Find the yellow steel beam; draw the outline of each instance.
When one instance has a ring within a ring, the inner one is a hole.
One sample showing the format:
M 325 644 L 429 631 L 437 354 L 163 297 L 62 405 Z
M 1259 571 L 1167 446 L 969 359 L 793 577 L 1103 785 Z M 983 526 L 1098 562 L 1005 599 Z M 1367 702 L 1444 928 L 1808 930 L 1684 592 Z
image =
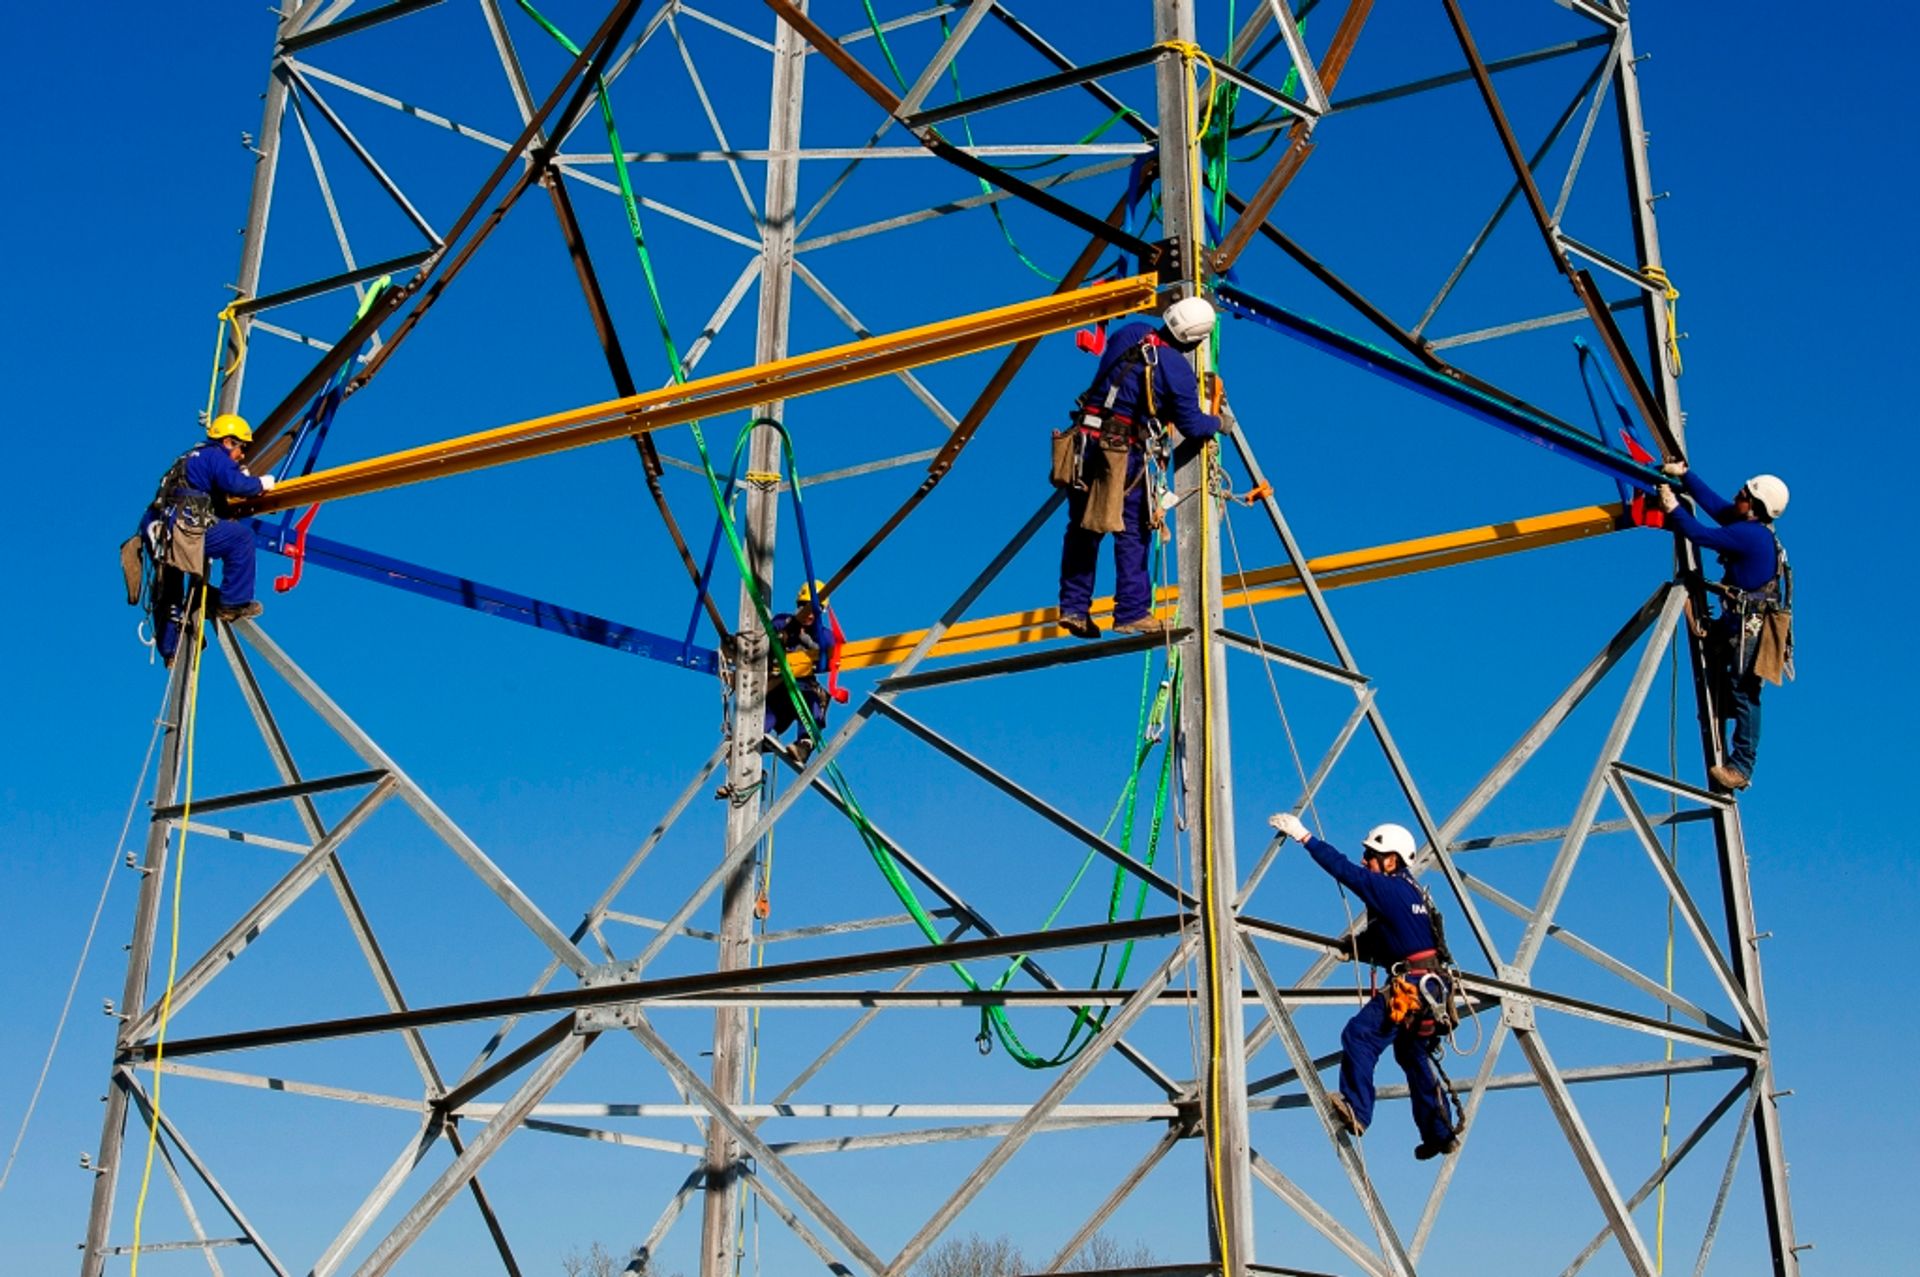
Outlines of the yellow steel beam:
M 258 514 L 397 487 L 430 479 L 494 466 L 752 408 L 774 399 L 788 399 L 1145 309 L 1155 304 L 1156 277 L 1141 275 L 946 320 L 434 443 L 289 479 L 267 495 L 244 504 L 244 513 Z
M 1308 565 L 1323 591 L 1532 550 L 1612 532 L 1628 526 L 1622 506 L 1618 504 L 1578 508 L 1310 559 Z M 1045 607 L 955 624 L 931 652 L 935 657 L 966 654 L 1063 637 L 1067 632 L 1058 626 L 1058 607 Z M 1286 565 L 1224 578 L 1224 606 L 1228 609 L 1303 595 L 1304 589 L 1294 568 Z M 843 669 L 889 666 L 903 660 L 926 633 L 922 630 L 847 643 L 840 659 Z M 1180 594 L 1177 585 L 1157 591 L 1156 610 L 1169 615 Z M 1111 619 L 1112 598 L 1095 599 L 1090 612 L 1095 619 Z

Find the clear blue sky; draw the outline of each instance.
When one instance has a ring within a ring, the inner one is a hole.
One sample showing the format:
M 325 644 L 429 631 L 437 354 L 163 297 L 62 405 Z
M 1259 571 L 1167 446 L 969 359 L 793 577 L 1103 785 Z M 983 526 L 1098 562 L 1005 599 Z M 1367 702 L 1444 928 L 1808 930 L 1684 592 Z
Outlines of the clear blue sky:
M 1764 4 L 1735 22 L 1704 8 L 1643 0 L 1635 12 L 1663 240 L 1688 337 L 1683 391 L 1697 466 L 1730 487 L 1757 469 L 1783 474 L 1795 495 L 1781 529 L 1797 566 L 1800 681 L 1768 695 L 1765 755 L 1746 810 L 1766 968 L 1796 1212 L 1810 1274 L 1896 1273 L 1911 1263 L 1885 1209 L 1920 1127 L 1896 1080 L 1920 1041 L 1887 978 L 1907 965 L 1915 891 L 1903 723 L 1913 716 L 1903 476 L 1915 465 L 1898 350 L 1916 278 L 1901 236 L 1910 7 L 1874 3 L 1815 33 L 1798 10 Z M 9 1143 L 41 1062 L 124 813 L 163 681 L 136 642 L 111 559 L 167 461 L 192 438 L 224 283 L 233 277 L 272 19 L 258 6 L 104 17 L 80 46 L 61 10 L 27 9 L 1 96 L 17 128 L 0 233 L 10 246 L 4 373 L 16 461 L 15 594 L 0 774 L 0 965 L 12 1015 L 0 1062 L 0 1137 Z M 589 901 L 711 748 L 718 698 L 698 677 L 315 571 L 293 596 L 268 597 L 267 628 L 564 927 Z M 1444 812 L 1662 575 L 1665 540 L 1641 533 L 1333 596 L 1432 805 Z M 1238 410 L 1311 554 L 1610 499 L 1594 476 L 1243 325 L 1228 328 L 1223 362 Z M 318 532 L 671 633 L 692 603 L 624 443 L 324 510 Z M 342 410 L 332 460 L 459 433 L 611 393 L 547 209 L 530 199 L 371 389 Z M 1417 315 L 1503 185 L 1501 156 L 1464 88 L 1429 111 L 1401 104 L 1334 118 L 1281 215 L 1287 227 L 1404 321 Z M 858 634 L 923 624 L 1040 500 L 1039 438 L 1088 368 L 1063 337 L 1046 345 L 941 493 L 835 601 Z M 303 1267 L 407 1137 L 406 1116 L 177 1081 L 169 1104 Z M 360 834 L 347 861 L 414 1003 L 508 993 L 530 982 L 542 956 L 395 804 Z M 112 1032 L 99 1000 L 118 993 L 135 883 L 121 870 L 45 1097 L 0 1208 L 7 1271 L 66 1272 L 81 1233 Z M 882 725 L 847 760 L 874 816 L 1018 925 L 1037 926 L 1074 860 L 1067 845 Z M 1535 1096 L 1498 1096 L 1435 1241 L 1433 1272 L 1558 1268 L 1600 1222 Z M 1090 666 L 1064 677 L 914 701 L 929 720 L 1095 823 L 1120 783 L 1137 672 Z M 566 1246 L 637 1241 L 686 1166 L 664 1155 L 522 1134 L 486 1175 L 531 1272 L 553 1272 Z M 1044 291 L 979 212 L 805 259 L 870 328 L 882 331 Z M 377 998 L 322 886 L 181 1021 L 178 1033 L 376 1009 Z M 517 125 L 476 5 L 454 3 L 407 21 L 447 43 L 392 37 L 310 61 L 502 137 Z M 1001 1056 L 977 1063 L 966 1016 L 904 1012 L 802 1098 L 991 1100 L 1038 1091 Z M 961 1226 L 1012 1232 L 1037 1256 L 1146 1148 L 1136 1131 L 1029 1149 L 1019 1166 L 1049 1194 L 991 1191 Z M 779 842 L 776 926 L 884 912 L 893 905 L 845 826 L 808 811 Z M 955 1145 L 818 1169 L 820 1191 L 891 1251 L 983 1150 Z M 937 445 L 935 421 L 891 381 L 794 405 L 791 415 L 808 472 Z M 443 229 L 492 160 L 485 148 L 326 89 Z M 1657 969 L 1658 890 L 1629 840 L 1589 850 L 1564 922 Z M 1572 304 L 1516 216 L 1431 331 L 1455 333 Z M 1292 764 L 1256 665 L 1233 667 L 1243 863 L 1270 807 L 1290 801 Z M 669 316 L 684 346 L 748 258 L 746 250 L 650 214 Z M 676 55 L 654 46 L 617 91 L 628 148 L 674 150 L 712 145 Z M 1342 88 L 1356 93 L 1458 65 L 1437 7 L 1381 6 Z M 1472 833 L 1560 824 L 1606 724 L 1590 710 Z M 285 866 L 195 839 L 182 953 L 194 954 Z M 1468 347 L 1461 362 L 1583 422 L 1567 327 L 1500 348 Z M 664 371 L 614 199 L 577 194 L 638 376 Z M 203 793 L 266 784 L 271 776 L 225 671 L 209 665 L 199 764 Z M 763 57 L 692 21 L 683 24 L 735 146 L 764 142 Z M 930 160 L 867 168 L 813 230 L 839 229 L 975 189 Z M 294 134 L 265 283 L 274 288 L 326 270 L 332 245 Z M 836 564 L 913 485 L 913 469 L 821 488 L 809 501 L 816 552 Z M 390 1042 L 234 1060 L 231 1067 L 417 1095 L 407 1061 Z M 1197 1163 L 1177 1154 L 1114 1229 L 1172 1256 L 1198 1246 Z M 719 846 L 719 808 L 705 799 L 622 908 L 662 917 Z M 1073 5 L 1028 14 L 1078 58 L 1135 49 L 1150 38 L 1145 5 Z M 1336 843 L 1405 813 L 1374 757 L 1358 745 L 1320 804 Z M 1658 1101 L 1644 1089 L 1619 1102 L 1579 1096 L 1630 1184 L 1656 1154 Z M 724 167 L 643 167 L 643 194 L 751 232 Z M 558 1098 L 669 1099 L 671 1092 L 631 1043 L 604 1042 Z M 1338 896 L 1293 851 L 1261 889 L 1259 912 L 1323 930 L 1341 923 Z M 1492 57 L 1590 30 L 1543 0 L 1515 16 L 1487 0 L 1467 6 Z M 1610 107 L 1567 227 L 1621 253 Z M 1582 56 L 1502 79 L 1522 135 L 1537 139 L 1591 64 Z M 1405 1115 L 1391 1106 L 1367 1142 L 1377 1178 L 1409 1231 L 1431 1171 L 1404 1161 Z M 407 225 L 357 173 L 336 191 L 363 261 L 412 249 Z M 1724 1156 L 1719 1134 L 1675 1188 L 1669 1266 L 1689 1265 Z M 874 114 L 815 62 L 806 142 L 857 146 Z M 1103 118 L 1080 103 L 983 119 L 980 141 L 1072 139 Z M 481 1268 L 485 1244 L 464 1201 L 423 1244 L 413 1272 Z M 1356 331 L 1358 326 L 1264 247 L 1242 265 L 1247 283 Z M 1053 528 L 982 601 L 980 612 L 1050 601 Z M 1759 1271 L 1752 1159 L 1743 1166 L 1716 1271 Z M 1280 688 L 1310 762 L 1347 708 L 1298 677 Z M 243 407 L 264 413 L 312 353 L 259 338 Z M 764 1080 L 792 1072 L 841 1022 L 770 1020 Z M 1269 1197 L 1262 1259 L 1335 1264 Z M 1058 269 L 1078 238 L 1017 207 L 1007 217 L 1029 254 Z M 302 766 L 316 774 L 353 765 L 281 692 Z M 1625 1059 L 1647 1049 L 1556 1026 L 1562 1065 Z M 1521 897 L 1538 889 L 1540 849 L 1474 862 Z M 1669 692 L 1663 676 L 1628 756 L 1663 762 Z M 796 302 L 797 350 L 844 339 L 829 311 L 809 293 Z M 962 59 L 969 90 L 1036 75 L 1031 58 Z M 963 408 L 992 357 L 925 373 L 946 403 Z M 1267 638 L 1323 651 L 1297 604 L 1261 611 Z M 702 542 L 712 514 L 701 483 L 669 471 L 676 509 Z M 752 298 L 702 367 L 748 363 Z M 338 296 L 291 311 L 287 321 L 329 337 L 349 318 Z M 443 1068 L 457 1073 L 479 1044 L 477 1028 L 429 1037 Z M 561 65 L 512 14 L 537 92 Z M 1149 1038 L 1184 1073 L 1185 1029 L 1169 1011 Z M 1237 516 L 1246 567 L 1275 561 L 1273 538 Z M 1143 1099 L 1126 1074 L 1103 1065 L 1087 1098 Z M 802 1262 L 767 1217 L 768 1272 Z M 1298 1114 L 1254 1130 L 1263 1149 L 1305 1132 Z M 703 1030 L 687 1013 L 661 1025 L 691 1057 Z M 759 33 L 771 20 L 745 0 L 711 9 Z M 859 27 L 857 3 L 818 0 L 830 29 Z M 1301 1180 L 1339 1200 L 1329 1167 L 1305 1152 Z M 556 2 L 555 19 L 584 35 L 597 6 Z M 932 50 L 926 26 L 899 39 L 910 73 Z M 1316 1050 L 1333 1049 L 1336 1016 L 1302 1017 Z M 149 1239 L 183 1235 L 169 1200 L 154 1207 Z M 1110 176 L 1074 195 L 1103 213 L 1118 189 Z M 1226 7 L 1206 6 L 1201 37 L 1218 49 Z M 1687 700 L 1680 701 L 1681 757 L 1694 757 Z M 807 207 L 838 167 L 803 176 Z M 690 1124 L 652 1123 L 645 1133 L 688 1140 Z M 1693 1116 L 1719 1093 L 1681 1088 Z M 696 1212 L 667 1256 L 683 1266 Z

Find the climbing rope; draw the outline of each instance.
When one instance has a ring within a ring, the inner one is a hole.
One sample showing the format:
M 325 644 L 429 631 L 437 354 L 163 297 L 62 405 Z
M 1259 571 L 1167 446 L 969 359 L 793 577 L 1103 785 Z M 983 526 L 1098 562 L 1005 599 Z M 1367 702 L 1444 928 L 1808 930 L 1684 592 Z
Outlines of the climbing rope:
M 1261 665 L 1294 767 L 1307 801 L 1307 813 L 1317 833 L 1324 838 L 1326 826 L 1317 809 L 1317 802 L 1270 662 L 1262 661 Z M 1230 508 L 1222 506 L 1222 521 L 1237 573 L 1244 582 L 1246 572 L 1233 528 Z M 1354 911 L 1346 890 L 1336 881 L 1335 886 L 1347 920 L 1346 936 L 1356 935 Z M 1264 645 L 1256 608 L 1249 593 L 1243 593 L 1243 602 L 1255 640 Z M 1364 972 L 1356 950 L 1350 959 L 1354 975 L 1356 996 L 1363 999 L 1368 995 L 1363 983 Z M 1251 499 L 1264 488 L 1270 490 L 1270 485 L 1262 483 L 1249 494 Z
M 724 535 L 741 580 L 754 583 L 749 592 L 788 697 L 808 739 L 817 750 L 824 742 L 824 734 L 791 668 L 789 654 L 773 620 L 767 589 L 753 577 L 738 526 L 703 435 L 696 422 L 692 431 Z M 827 762 L 825 777 L 881 873 L 929 944 L 942 945 L 946 940 L 880 835 L 867 818 L 850 783 L 836 762 Z M 1096 1028 L 1105 1021 L 1080 1008 L 1063 1049 L 1044 1056 L 1028 1048 L 1013 1028 L 1002 1006 L 985 1007 L 983 1032 L 990 1043 L 995 1040 L 1021 1065 L 1036 1069 L 1057 1067 L 1074 1057 L 1085 1043 L 1075 1041 L 1084 1027 Z M 804 511 L 804 487 L 790 433 L 779 422 L 760 418 L 755 424 L 766 425 L 780 432 L 785 477 L 794 500 L 796 525 L 807 579 L 816 579 Z M 997 982 L 986 986 L 962 963 L 949 964 L 970 991 L 1000 988 L 1026 961 L 1017 955 Z M 1124 948 L 1118 971 L 1123 975 L 1130 944 Z
M 225 377 L 230 375 L 240 367 L 246 352 L 245 332 L 235 312 L 238 301 L 229 304 L 219 312 L 217 330 L 206 404 L 203 415 L 204 423 L 211 424 L 220 386 Z M 223 359 L 229 326 L 232 327 L 236 347 L 233 359 L 223 366 Z
M 986 204 L 1010 250 L 1027 269 L 1041 278 L 1057 284 L 1060 279 L 1035 263 L 1020 246 L 1006 220 L 999 201 L 995 199 Z M 908 83 L 891 48 L 871 0 L 862 0 L 870 28 L 897 85 L 903 92 L 908 89 Z M 1121 120 L 1135 113 L 1123 107 L 1097 127 L 1080 138 L 1076 144 L 1083 145 L 1095 141 Z M 948 60 L 947 69 L 956 103 L 964 99 L 957 58 Z M 1025 170 L 1045 167 L 1064 159 L 1063 155 L 1053 155 L 1022 164 L 1001 166 L 1010 170 Z M 968 116 L 961 116 L 960 121 L 967 148 L 977 146 Z M 943 42 L 951 36 L 950 20 L 943 12 L 939 20 Z M 996 188 L 983 177 L 978 182 L 982 196 L 994 196 Z
M 182 736 L 185 761 L 184 798 L 174 865 L 167 978 L 161 1005 L 152 1064 L 152 1079 L 149 1099 L 150 1115 L 143 1168 L 134 1213 L 130 1277 L 137 1277 L 144 1215 L 162 1115 L 161 1098 L 164 1049 L 177 973 L 185 863 L 193 794 L 197 704 L 208 590 L 206 578 L 202 577 L 187 675 L 187 691 Z M 127 1008 L 128 1014 L 137 1014 L 140 1008 Z
M 1671 281 L 1663 267 L 1652 265 L 1643 265 L 1642 274 L 1663 292 L 1666 319 L 1664 348 L 1670 373 L 1677 378 L 1684 372 L 1679 343 L 1680 337 L 1677 320 L 1677 302 L 1681 294 Z
M 108 872 L 98 899 L 43 1063 L 28 1101 L 4 1167 L 0 1169 L 0 1191 L 4 1190 L 22 1146 L 64 1031 L 123 851 L 157 745 L 165 726 L 164 711 L 171 688 L 171 680 L 163 692 L 161 704 L 155 715 L 152 732 L 122 827 L 109 860 Z

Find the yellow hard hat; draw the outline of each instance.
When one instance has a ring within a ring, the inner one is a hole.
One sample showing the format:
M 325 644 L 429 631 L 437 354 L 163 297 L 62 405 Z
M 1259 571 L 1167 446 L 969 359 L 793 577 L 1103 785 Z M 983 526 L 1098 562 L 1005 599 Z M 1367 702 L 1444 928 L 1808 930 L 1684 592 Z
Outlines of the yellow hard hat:
M 250 425 L 244 418 L 236 414 L 226 413 L 215 417 L 207 429 L 207 438 L 216 441 L 229 437 L 236 438 L 243 443 L 251 443 L 253 437 Z
M 801 605 L 813 603 L 817 594 L 820 607 L 824 608 L 830 605 L 830 601 L 825 595 L 826 586 L 824 582 L 817 579 L 808 584 L 803 584 L 796 596 L 796 603 Z

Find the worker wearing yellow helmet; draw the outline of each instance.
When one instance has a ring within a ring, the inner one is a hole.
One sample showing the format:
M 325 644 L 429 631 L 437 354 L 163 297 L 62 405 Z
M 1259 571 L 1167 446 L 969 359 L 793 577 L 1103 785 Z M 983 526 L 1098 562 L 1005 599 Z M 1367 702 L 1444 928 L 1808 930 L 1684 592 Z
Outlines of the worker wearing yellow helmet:
M 256 541 L 250 524 L 227 516 L 231 502 L 272 491 L 274 475 L 252 476 L 242 463 L 253 436 L 248 421 L 233 413 L 216 415 L 206 429 L 206 438 L 175 460 L 164 475 L 153 499 L 141 516 L 139 541 L 150 565 L 148 605 L 152 612 L 154 639 L 164 660 L 171 662 L 192 599 L 198 595 L 189 578 L 207 576 L 209 557 L 221 564 L 220 579 L 213 592 L 215 617 L 229 622 L 258 616 L 263 608 L 254 598 Z
M 831 696 L 819 679 L 819 671 L 828 665 L 838 642 L 825 617 L 829 605 L 824 582 L 816 580 L 803 584 L 796 594 L 794 610 L 774 615 L 773 627 L 786 654 L 787 666 L 817 728 L 824 729 Z M 775 742 L 802 717 L 786 684 L 769 645 L 765 731 Z M 803 730 L 792 743 L 793 756 L 804 766 L 814 745 L 811 736 Z

